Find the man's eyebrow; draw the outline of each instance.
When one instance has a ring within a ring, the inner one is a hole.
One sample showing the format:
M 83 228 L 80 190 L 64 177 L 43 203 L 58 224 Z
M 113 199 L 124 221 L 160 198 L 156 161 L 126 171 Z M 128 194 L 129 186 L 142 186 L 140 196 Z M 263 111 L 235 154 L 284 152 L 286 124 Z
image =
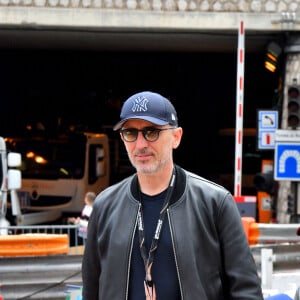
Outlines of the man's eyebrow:
M 127 128 L 125 127 L 120 130 L 153 130 L 160 129 L 160 128 L 153 126 L 147 126 L 139 129 L 134 127 L 129 127 Z

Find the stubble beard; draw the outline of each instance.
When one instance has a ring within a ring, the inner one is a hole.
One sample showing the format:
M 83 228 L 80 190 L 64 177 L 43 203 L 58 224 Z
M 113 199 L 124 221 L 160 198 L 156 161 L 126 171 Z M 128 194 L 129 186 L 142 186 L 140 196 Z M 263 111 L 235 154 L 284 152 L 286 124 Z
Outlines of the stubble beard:
M 153 174 L 157 172 L 162 169 L 166 164 L 167 166 L 167 161 L 166 159 L 158 160 L 153 161 L 155 162 L 149 163 L 148 161 L 142 162 L 135 162 L 134 159 L 129 156 L 129 159 L 132 165 L 136 170 L 138 173 L 147 174 Z

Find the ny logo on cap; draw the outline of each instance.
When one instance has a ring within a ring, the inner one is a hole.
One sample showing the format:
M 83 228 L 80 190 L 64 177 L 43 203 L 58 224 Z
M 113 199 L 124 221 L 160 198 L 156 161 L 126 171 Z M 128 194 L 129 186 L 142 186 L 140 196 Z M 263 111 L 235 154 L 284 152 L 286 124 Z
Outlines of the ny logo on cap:
M 148 99 L 142 96 L 141 96 L 134 99 L 133 108 L 132 106 L 132 111 L 135 112 L 147 111 L 147 104 L 149 101 Z

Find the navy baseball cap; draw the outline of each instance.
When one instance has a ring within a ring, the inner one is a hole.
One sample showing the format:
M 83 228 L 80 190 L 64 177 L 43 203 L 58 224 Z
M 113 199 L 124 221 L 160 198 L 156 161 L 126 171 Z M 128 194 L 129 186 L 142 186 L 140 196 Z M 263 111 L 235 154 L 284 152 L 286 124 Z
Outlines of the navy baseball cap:
M 172 126 L 178 126 L 178 122 L 176 110 L 169 100 L 157 93 L 152 92 L 148 91 L 143 91 L 145 92 L 140 92 L 130 97 L 124 102 L 120 115 L 120 120 L 113 128 L 113 130 L 117 130 L 121 128 L 124 123 L 128 120 L 133 119 L 139 119 L 148 121 L 156 125 L 163 126 L 168 124 Z

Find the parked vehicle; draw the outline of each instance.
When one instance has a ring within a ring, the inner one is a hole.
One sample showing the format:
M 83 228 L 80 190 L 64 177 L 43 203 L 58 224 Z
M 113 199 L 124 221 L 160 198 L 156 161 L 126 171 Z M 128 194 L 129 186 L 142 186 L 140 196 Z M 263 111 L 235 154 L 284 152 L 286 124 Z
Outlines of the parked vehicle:
M 53 222 L 59 219 L 64 215 L 75 215 L 80 213 L 84 205 L 84 196 L 87 191 L 91 191 L 98 193 L 108 186 L 110 177 L 109 148 L 108 138 L 106 134 L 83 132 L 80 133 L 74 132 L 67 134 L 62 134 L 54 136 L 34 136 L 18 138 L 6 138 L 7 147 L 12 150 L 21 153 L 22 159 L 22 164 L 20 169 L 22 172 L 22 187 L 18 192 L 22 214 L 16 218 L 16 225 L 29 225 Z

